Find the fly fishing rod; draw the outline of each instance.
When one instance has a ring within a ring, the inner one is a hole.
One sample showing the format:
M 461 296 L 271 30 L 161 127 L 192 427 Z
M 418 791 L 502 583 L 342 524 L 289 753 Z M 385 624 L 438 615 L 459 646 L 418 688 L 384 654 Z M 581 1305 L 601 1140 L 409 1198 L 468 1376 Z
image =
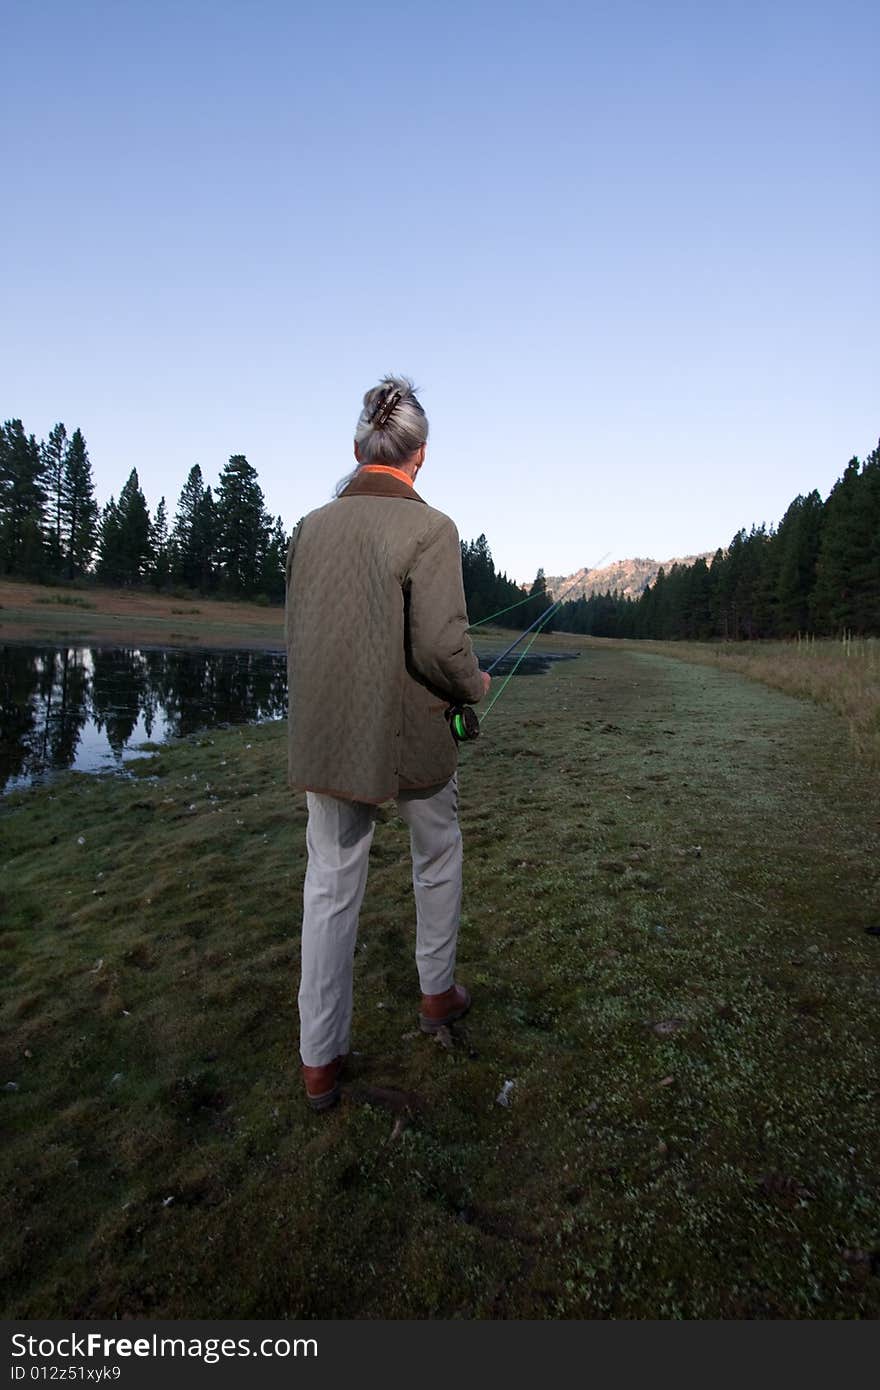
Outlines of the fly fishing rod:
M 577 583 L 576 579 L 508 646 L 485 670 L 490 675 L 519 645 L 530 633 L 535 632 L 532 640 L 523 651 L 501 688 L 494 697 L 485 711 L 484 720 L 504 690 L 536 639 Z M 472 706 L 457 704 L 448 708 L 446 714 L 453 736 L 458 743 L 475 740 L 479 735 L 481 722 Z M 510 608 L 517 607 L 527 600 L 520 600 Z M 505 609 L 491 616 L 496 617 L 510 609 Z M 590 569 L 595 569 L 607 556 Z M 478 622 L 474 627 L 482 625 Z

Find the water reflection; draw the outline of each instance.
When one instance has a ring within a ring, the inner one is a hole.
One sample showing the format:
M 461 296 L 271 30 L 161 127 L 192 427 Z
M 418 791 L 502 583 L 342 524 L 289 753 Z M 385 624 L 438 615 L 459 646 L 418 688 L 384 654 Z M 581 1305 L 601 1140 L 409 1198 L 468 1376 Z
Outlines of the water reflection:
M 0 785 L 4 791 L 31 784 L 62 768 L 93 772 L 122 766 L 138 743 L 182 736 L 220 723 L 241 723 L 281 717 L 286 714 L 286 674 L 284 653 L 253 651 L 218 651 L 108 647 L 41 647 L 25 644 L 0 646 Z

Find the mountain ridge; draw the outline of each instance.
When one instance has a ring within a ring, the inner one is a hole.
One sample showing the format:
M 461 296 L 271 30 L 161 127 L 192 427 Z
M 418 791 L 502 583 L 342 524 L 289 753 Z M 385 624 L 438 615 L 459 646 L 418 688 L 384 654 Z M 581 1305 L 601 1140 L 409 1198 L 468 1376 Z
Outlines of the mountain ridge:
M 703 553 L 657 561 L 649 558 L 635 557 L 596 568 L 585 567 L 567 576 L 546 576 L 547 591 L 554 600 L 561 594 L 566 594 L 566 601 L 614 591 L 626 598 L 637 599 L 654 581 L 661 568 L 668 572 L 673 565 L 690 566 L 700 559 L 710 562 L 716 552 Z

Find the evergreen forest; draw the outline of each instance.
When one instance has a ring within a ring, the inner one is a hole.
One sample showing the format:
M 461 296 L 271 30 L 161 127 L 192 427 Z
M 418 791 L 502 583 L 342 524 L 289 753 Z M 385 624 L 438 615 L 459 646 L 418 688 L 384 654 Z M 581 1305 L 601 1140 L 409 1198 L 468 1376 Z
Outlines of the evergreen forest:
M 64 423 L 57 423 L 44 442 L 26 433 L 21 419 L 12 419 L 0 427 L 0 574 L 48 583 L 90 580 L 112 586 L 150 586 L 159 591 L 183 588 L 209 594 L 283 604 L 285 588 L 284 564 L 289 537 L 280 518 L 269 516 L 257 473 L 244 455 L 232 455 L 221 472 L 216 491 L 205 485 L 199 464 L 191 468 L 171 518 L 163 496 L 151 517 L 136 469 L 132 470 L 119 492 L 98 509 L 86 441 L 78 427 L 69 437 Z
M 818 490 L 794 498 L 777 527 L 755 526 L 737 531 L 726 550 L 718 550 L 709 564 L 701 558 L 691 565 L 673 565 L 635 600 L 609 592 L 563 604 L 558 616 L 558 627 L 567 631 L 607 637 L 708 640 L 783 639 L 800 636 L 880 635 L 880 445 L 862 462 L 853 457 L 823 503 Z
M 281 518 L 269 515 L 256 471 L 243 454 L 230 456 L 213 490 L 196 464 L 190 470 L 171 516 L 163 496 L 151 517 L 137 472 L 133 469 L 117 495 L 98 508 L 85 438 L 78 427 L 69 435 L 63 422 L 56 424 L 45 441 L 28 434 L 19 418 L 0 426 L 0 574 L 42 582 L 94 582 L 117 586 L 149 586 L 158 591 L 186 590 L 281 604 L 285 597 L 284 561 L 289 538 Z M 713 558 L 660 571 L 654 583 L 636 599 L 610 592 L 564 602 L 546 627 L 604 637 L 709 640 L 734 640 L 839 634 L 880 635 L 880 446 L 862 462 L 853 457 L 824 502 L 817 490 L 794 498 L 778 525 L 743 528 Z M 541 569 L 528 591 L 496 569 L 485 534 L 461 544 L 463 579 L 471 624 L 477 625 L 500 613 L 500 624 L 521 630 L 536 622 L 552 601 Z

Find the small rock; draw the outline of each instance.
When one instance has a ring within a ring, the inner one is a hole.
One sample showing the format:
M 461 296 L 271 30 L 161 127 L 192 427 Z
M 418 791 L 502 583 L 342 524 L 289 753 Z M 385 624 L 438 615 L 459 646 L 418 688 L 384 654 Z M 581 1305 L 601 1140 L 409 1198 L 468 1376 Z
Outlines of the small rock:
M 515 1084 L 514 1080 L 505 1080 L 500 1091 L 496 1097 L 496 1104 L 506 1107 L 509 1107 L 511 1103 L 510 1098 L 510 1094 Z
M 660 1021 L 652 1025 L 652 1029 L 655 1034 L 659 1036 L 669 1036 L 684 1026 L 684 1020 L 679 1018 L 674 1018 L 666 1020 Z
M 12 1081 L 10 1081 L 5 1084 L 4 1089 L 7 1092 L 17 1092 L 19 1089 L 19 1084 Z
M 454 1041 L 450 1029 L 446 1026 L 441 1026 L 434 1032 L 433 1037 L 434 1042 L 448 1051 L 454 1050 Z
M 81 835 L 77 839 L 77 844 L 81 846 L 85 844 L 85 837 Z

